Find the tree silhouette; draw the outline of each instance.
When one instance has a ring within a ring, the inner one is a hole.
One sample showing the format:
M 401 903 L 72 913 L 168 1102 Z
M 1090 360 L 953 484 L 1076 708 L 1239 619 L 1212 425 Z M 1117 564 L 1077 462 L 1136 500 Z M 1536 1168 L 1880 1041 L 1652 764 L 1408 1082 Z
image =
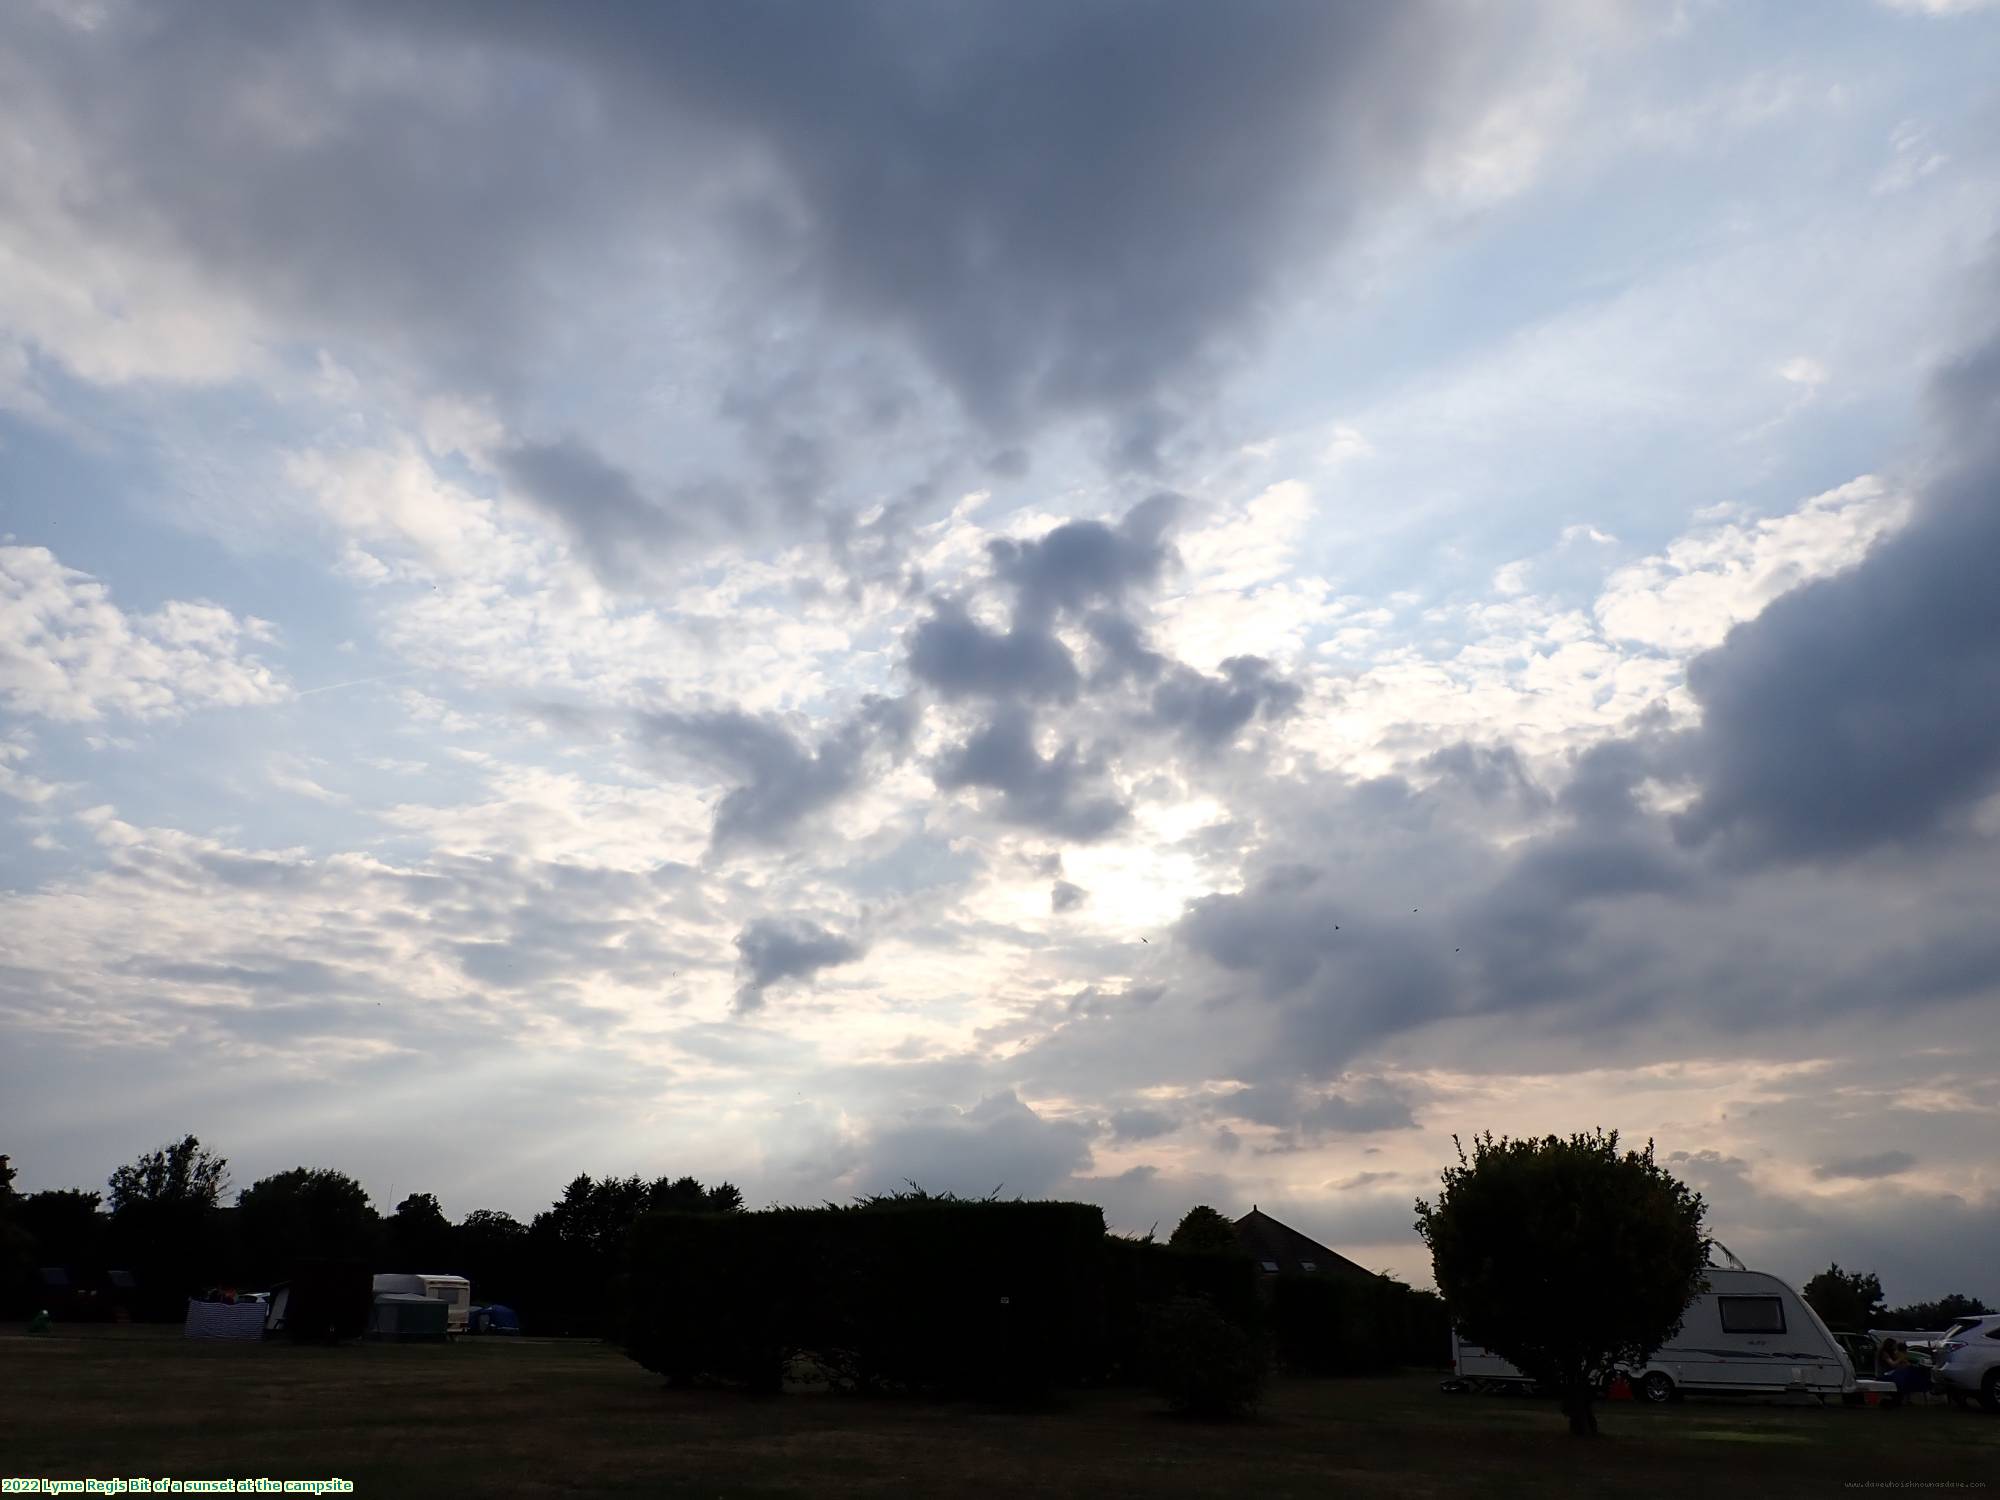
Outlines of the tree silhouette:
M 114 1170 L 108 1181 L 113 1247 L 120 1259 L 139 1271 L 143 1300 L 154 1315 L 176 1315 L 183 1297 L 215 1273 L 219 1255 L 217 1202 L 228 1185 L 227 1159 L 204 1148 L 191 1133 Z
M 1972 1316 L 1991 1310 L 1994 1304 L 1983 1299 L 1954 1292 L 1934 1301 L 1909 1304 L 1881 1313 L 1882 1326 L 1931 1331 L 1941 1330 L 1957 1318 Z
M 215 1207 L 228 1184 L 226 1159 L 203 1148 L 191 1133 L 178 1142 L 160 1148 L 114 1170 L 108 1182 L 110 1208 L 115 1219 L 140 1211 L 197 1215 Z
M 1196 1205 L 1185 1214 L 1169 1237 L 1168 1246 L 1173 1249 L 1215 1254 L 1243 1254 L 1242 1245 L 1230 1220 L 1209 1205 Z
M 402 1200 L 384 1226 L 385 1250 L 397 1268 L 406 1271 L 455 1271 L 455 1232 L 435 1196 L 427 1193 L 414 1193 Z
M 303 1258 L 372 1259 L 379 1245 L 379 1219 L 362 1184 L 335 1169 L 299 1167 L 261 1179 L 238 1195 L 238 1218 L 244 1251 L 255 1274 L 268 1280 L 285 1276 L 294 1262 Z
M 1655 1163 L 1651 1141 L 1643 1151 L 1618 1151 L 1618 1134 L 1595 1133 L 1521 1140 L 1476 1136 L 1470 1161 L 1460 1145 L 1458 1165 L 1442 1172 L 1442 1191 L 1435 1203 L 1418 1199 L 1416 1228 L 1432 1251 L 1435 1281 L 1464 1337 L 1487 1347 L 1535 1381 L 1559 1391 L 1572 1435 L 1594 1436 L 1593 1386 L 1602 1373 L 1620 1364 L 1641 1364 L 1679 1328 L 1686 1306 L 1702 1285 L 1708 1242 L 1702 1234 L 1703 1199 Z
M 1882 1289 L 1878 1278 L 1874 1273 L 1844 1272 L 1836 1262 L 1807 1281 L 1801 1290 L 1804 1298 L 1832 1329 L 1863 1331 L 1872 1326 L 1879 1326 L 1883 1311 Z

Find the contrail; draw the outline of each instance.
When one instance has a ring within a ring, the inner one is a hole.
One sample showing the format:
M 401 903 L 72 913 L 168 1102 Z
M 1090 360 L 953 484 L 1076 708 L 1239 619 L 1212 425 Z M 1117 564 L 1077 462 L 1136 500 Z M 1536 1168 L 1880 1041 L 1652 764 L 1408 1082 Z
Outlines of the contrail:
M 390 680 L 411 675 L 424 669 L 412 668 L 397 672 L 366 678 L 328 684 L 301 690 L 295 693 L 295 697 L 302 697 L 324 692 Z

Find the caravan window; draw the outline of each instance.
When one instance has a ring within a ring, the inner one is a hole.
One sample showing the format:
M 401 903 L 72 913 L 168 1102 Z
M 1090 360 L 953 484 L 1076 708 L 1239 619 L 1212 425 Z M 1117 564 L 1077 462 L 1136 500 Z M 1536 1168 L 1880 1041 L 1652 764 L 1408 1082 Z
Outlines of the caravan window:
M 1721 1325 L 1726 1333 L 1784 1333 L 1786 1326 L 1781 1300 L 1774 1296 L 1725 1296 L 1718 1297 Z

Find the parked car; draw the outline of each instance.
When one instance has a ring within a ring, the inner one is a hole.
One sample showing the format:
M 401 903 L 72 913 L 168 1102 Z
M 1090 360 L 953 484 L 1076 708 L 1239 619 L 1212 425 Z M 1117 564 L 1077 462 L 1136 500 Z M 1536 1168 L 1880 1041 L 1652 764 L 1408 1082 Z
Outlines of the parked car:
M 1989 1313 L 1955 1321 L 1936 1345 L 1932 1377 L 1934 1388 L 1944 1392 L 1956 1407 L 1976 1398 L 1987 1412 L 2000 1413 L 2000 1314 Z

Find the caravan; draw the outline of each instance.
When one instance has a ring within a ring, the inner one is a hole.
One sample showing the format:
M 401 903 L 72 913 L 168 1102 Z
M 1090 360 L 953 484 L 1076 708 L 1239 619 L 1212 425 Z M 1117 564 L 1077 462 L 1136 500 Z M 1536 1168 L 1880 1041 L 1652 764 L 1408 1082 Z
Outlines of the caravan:
M 373 1291 L 377 1299 L 386 1295 L 423 1297 L 444 1302 L 447 1307 L 447 1329 L 451 1334 L 465 1333 L 471 1305 L 471 1286 L 466 1278 L 454 1274 L 434 1273 L 376 1273 L 373 1278 Z
M 1688 1304 L 1680 1330 L 1641 1367 L 1622 1369 L 1638 1398 L 1661 1403 L 1675 1398 L 1683 1391 L 1766 1394 L 1800 1392 L 1823 1396 L 1886 1388 L 1882 1382 L 1858 1379 L 1850 1359 L 1822 1320 L 1793 1288 L 1774 1275 L 1745 1268 L 1724 1250 L 1732 1265 L 1707 1271 L 1705 1288 Z M 1453 1331 L 1454 1372 L 1459 1381 L 1473 1388 L 1527 1383 L 1520 1370 L 1483 1348 L 1464 1341 Z

